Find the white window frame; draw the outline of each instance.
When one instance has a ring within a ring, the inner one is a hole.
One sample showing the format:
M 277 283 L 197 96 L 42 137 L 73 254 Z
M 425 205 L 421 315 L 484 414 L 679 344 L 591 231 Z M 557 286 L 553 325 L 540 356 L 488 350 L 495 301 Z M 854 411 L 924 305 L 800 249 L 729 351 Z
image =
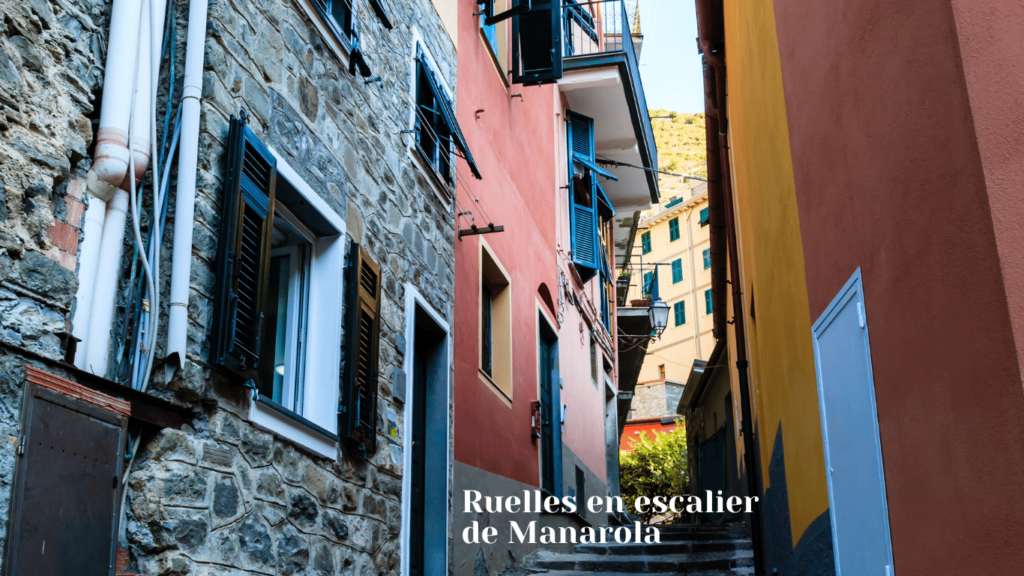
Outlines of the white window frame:
M 341 62 L 342 66 L 347 73 L 350 61 L 350 50 L 335 34 L 324 21 L 314 5 L 312 0 L 299 0 L 299 4 L 310 19 L 315 28 L 319 31 L 321 36 L 330 49 Z M 358 0 L 351 0 L 351 4 L 353 23 L 353 27 L 356 27 L 355 22 L 358 15 Z
M 346 221 L 333 209 L 290 166 L 284 156 L 268 146 L 277 161 L 278 176 L 286 179 L 328 222 L 337 234 L 314 237 L 309 265 L 308 314 L 306 320 L 305 352 L 303 356 L 303 367 L 301 406 L 293 412 L 302 418 L 292 417 L 260 402 L 250 400 L 248 414 L 250 422 L 259 427 L 283 437 L 312 452 L 331 459 L 336 459 L 338 454 L 337 419 L 340 385 L 341 348 L 343 318 L 342 303 L 346 234 Z

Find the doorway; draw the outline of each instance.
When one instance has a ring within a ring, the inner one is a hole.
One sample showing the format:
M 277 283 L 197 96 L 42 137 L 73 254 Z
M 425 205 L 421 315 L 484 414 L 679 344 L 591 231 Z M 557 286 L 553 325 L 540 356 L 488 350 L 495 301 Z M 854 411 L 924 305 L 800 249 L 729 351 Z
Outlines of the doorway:
M 404 547 L 407 551 L 407 569 L 403 572 L 410 576 L 428 576 L 447 573 L 448 526 L 449 436 L 449 337 L 444 323 L 417 297 L 410 297 L 411 321 L 407 326 L 408 349 L 405 362 L 408 390 L 405 412 L 406 435 L 405 442 L 407 478 L 404 489 L 406 513 Z
M 541 424 L 541 488 L 547 495 L 562 496 L 561 404 L 560 399 L 560 383 L 557 335 L 544 314 L 538 308 L 538 369 Z
M 861 274 L 858 269 L 812 327 L 813 339 L 832 527 L 833 543 L 837 576 L 867 574 L 892 574 L 893 565 L 882 458 Z

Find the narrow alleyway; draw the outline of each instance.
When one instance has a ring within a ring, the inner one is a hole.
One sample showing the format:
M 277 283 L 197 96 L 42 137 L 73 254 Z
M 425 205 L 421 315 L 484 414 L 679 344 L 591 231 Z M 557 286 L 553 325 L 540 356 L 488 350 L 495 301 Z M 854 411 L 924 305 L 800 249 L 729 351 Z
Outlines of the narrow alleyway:
M 580 544 L 572 554 L 539 553 L 528 567 L 549 576 L 584 576 L 590 574 L 602 574 L 606 576 L 623 576 L 627 574 L 651 574 L 665 576 L 681 574 L 699 576 L 725 575 L 732 576 L 754 575 L 752 546 L 748 530 L 744 524 L 731 524 L 720 526 L 696 525 L 661 526 L 661 544 Z

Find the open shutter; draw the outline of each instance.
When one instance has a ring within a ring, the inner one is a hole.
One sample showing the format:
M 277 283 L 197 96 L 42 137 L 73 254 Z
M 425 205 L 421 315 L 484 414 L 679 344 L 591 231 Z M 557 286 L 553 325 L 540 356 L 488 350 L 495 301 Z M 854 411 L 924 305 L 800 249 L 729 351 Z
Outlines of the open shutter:
M 339 433 L 349 444 L 369 454 L 376 450 L 376 422 L 378 379 L 379 324 L 381 280 L 379 267 L 364 249 L 353 242 L 349 260 L 348 277 L 348 303 L 347 352 L 341 410 L 339 414 Z
M 227 157 L 228 161 L 217 262 L 212 360 L 216 364 L 241 374 L 243 378 L 256 380 L 259 357 L 264 290 L 269 262 L 276 175 L 276 159 L 241 119 L 231 117 Z
M 530 10 L 512 18 L 513 68 L 513 83 L 527 85 L 537 85 L 555 82 L 562 77 L 561 4 L 560 0 L 548 1 L 533 0 Z
M 570 193 L 571 200 L 570 215 L 571 248 L 572 260 L 581 279 L 585 282 L 594 276 L 598 269 L 600 256 L 597 223 L 596 199 L 592 193 L 588 203 L 579 202 L 579 192 Z

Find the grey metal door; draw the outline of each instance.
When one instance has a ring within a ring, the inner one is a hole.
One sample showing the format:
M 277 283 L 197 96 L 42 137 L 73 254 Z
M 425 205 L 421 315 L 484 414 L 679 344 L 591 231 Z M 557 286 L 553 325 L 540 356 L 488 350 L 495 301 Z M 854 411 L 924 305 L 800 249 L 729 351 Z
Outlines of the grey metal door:
M 126 418 L 74 398 L 37 386 L 31 386 L 27 394 L 23 423 L 23 449 L 16 468 L 13 512 L 8 544 L 7 574 L 21 576 L 74 574 L 84 576 L 99 576 L 113 573 L 114 543 Z
M 893 565 L 884 476 L 861 275 L 858 269 L 812 328 L 832 522 L 836 572 L 839 576 L 890 576 L 893 572 Z

